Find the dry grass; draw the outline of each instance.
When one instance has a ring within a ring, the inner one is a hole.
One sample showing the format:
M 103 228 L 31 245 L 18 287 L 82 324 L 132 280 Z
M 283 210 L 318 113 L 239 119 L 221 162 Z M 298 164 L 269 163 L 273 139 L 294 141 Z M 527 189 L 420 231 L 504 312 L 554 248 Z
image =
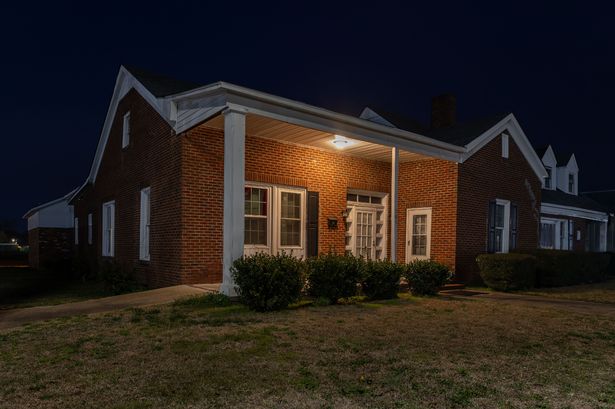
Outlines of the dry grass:
M 535 289 L 530 291 L 523 292 L 523 294 L 544 296 L 562 299 L 566 299 L 580 301 L 584 301 L 615 304 L 615 279 L 610 279 L 612 280 L 603 283 L 580 285 L 564 287 Z
M 312 408 L 439 408 L 451 407 L 502 408 L 611 408 L 615 403 L 615 322 L 605 316 L 577 315 L 557 310 L 499 303 L 483 300 L 414 299 L 407 297 L 396 301 L 325 307 L 302 307 L 277 313 L 256 314 L 236 305 L 214 308 L 192 303 L 92 317 L 79 317 L 42 323 L 0 335 L 0 408 L 63 408 L 80 407 L 143 408 L 219 408 L 223 407 Z

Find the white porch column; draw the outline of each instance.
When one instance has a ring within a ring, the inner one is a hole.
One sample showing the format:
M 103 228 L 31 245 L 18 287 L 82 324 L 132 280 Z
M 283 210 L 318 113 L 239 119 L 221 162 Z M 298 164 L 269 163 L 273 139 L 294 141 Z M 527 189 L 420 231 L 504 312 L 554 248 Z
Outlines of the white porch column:
M 391 188 L 391 237 L 390 241 L 391 245 L 390 258 L 391 262 L 396 262 L 397 231 L 398 231 L 397 225 L 398 217 L 398 185 L 399 163 L 399 147 L 392 147 Z
M 230 269 L 234 260 L 238 259 L 243 255 L 244 243 L 244 199 L 245 177 L 245 113 L 236 110 L 228 109 L 223 112 L 224 118 L 224 199 L 223 222 L 223 280 L 220 290 L 223 294 L 231 296 L 236 295 Z

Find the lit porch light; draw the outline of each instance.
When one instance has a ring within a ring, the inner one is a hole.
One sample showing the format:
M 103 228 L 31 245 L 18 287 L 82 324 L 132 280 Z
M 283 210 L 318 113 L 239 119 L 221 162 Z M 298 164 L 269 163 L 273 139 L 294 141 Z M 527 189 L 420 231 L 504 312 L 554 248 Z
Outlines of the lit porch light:
M 334 139 L 330 142 L 338 149 L 343 149 L 353 145 L 357 143 L 357 141 L 350 139 L 340 135 L 334 135 Z

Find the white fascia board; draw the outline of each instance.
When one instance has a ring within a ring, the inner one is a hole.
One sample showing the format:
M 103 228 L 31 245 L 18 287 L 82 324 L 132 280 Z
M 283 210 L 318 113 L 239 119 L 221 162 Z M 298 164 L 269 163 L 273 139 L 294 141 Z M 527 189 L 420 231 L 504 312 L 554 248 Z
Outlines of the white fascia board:
M 224 95 L 224 105 L 232 109 L 240 109 L 246 112 L 321 131 L 336 134 L 341 134 L 347 137 L 387 146 L 394 146 L 410 151 L 459 163 L 466 148 L 435 140 L 421 135 L 347 115 L 338 113 L 299 102 L 226 83 L 220 82 L 192 91 L 172 96 L 170 100 L 180 106 L 184 104 L 182 100 L 191 100 L 193 104 L 199 104 L 198 99 L 207 98 L 211 100 L 220 95 Z M 203 121 L 202 116 L 196 115 L 191 118 L 192 127 Z M 220 106 L 222 100 L 217 100 L 215 105 Z M 187 128 L 176 128 L 176 132 L 182 131 Z
M 554 170 L 557 166 L 557 161 L 553 150 L 551 145 L 548 145 L 548 146 L 542 158 L 541 158 L 544 164 L 544 165 L 552 167 Z
M 475 139 L 466 146 L 467 151 L 462 160 L 466 160 L 492 140 L 503 132 L 507 132 L 511 136 L 522 153 L 538 177 L 541 181 L 548 176 L 541 159 L 537 154 L 513 114 L 509 114 L 494 126 Z
M 54 205 L 63 201 L 69 202 L 72 197 L 80 188 L 76 188 L 64 196 L 50 201 L 37 206 L 32 208 L 25 213 L 21 218 L 26 219 L 33 214 L 43 209 Z
M 580 218 L 597 221 L 604 222 L 608 222 L 608 214 L 602 212 L 579 208 L 550 203 L 543 202 L 541 205 L 541 214 L 550 215 L 556 215 L 563 216 Z
M 574 152 L 571 156 L 567 165 L 567 168 L 570 173 L 577 173 L 579 172 L 579 168 L 576 159 Z

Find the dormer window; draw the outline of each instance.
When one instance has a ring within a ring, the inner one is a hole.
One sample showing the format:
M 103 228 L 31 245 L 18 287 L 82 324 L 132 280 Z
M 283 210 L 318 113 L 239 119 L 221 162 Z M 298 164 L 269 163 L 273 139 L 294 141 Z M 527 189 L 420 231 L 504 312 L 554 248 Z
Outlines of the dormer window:
M 128 145 L 130 141 L 130 111 L 129 111 L 124 115 L 123 119 L 123 123 L 122 144 L 122 148 L 126 148 Z
M 545 167 L 547 174 L 547 175 L 544 182 L 546 190 L 547 189 L 552 189 L 552 174 L 553 170 L 552 167 Z
M 574 193 L 574 185 L 575 179 L 574 174 L 570 173 L 568 176 L 568 189 L 569 193 Z

